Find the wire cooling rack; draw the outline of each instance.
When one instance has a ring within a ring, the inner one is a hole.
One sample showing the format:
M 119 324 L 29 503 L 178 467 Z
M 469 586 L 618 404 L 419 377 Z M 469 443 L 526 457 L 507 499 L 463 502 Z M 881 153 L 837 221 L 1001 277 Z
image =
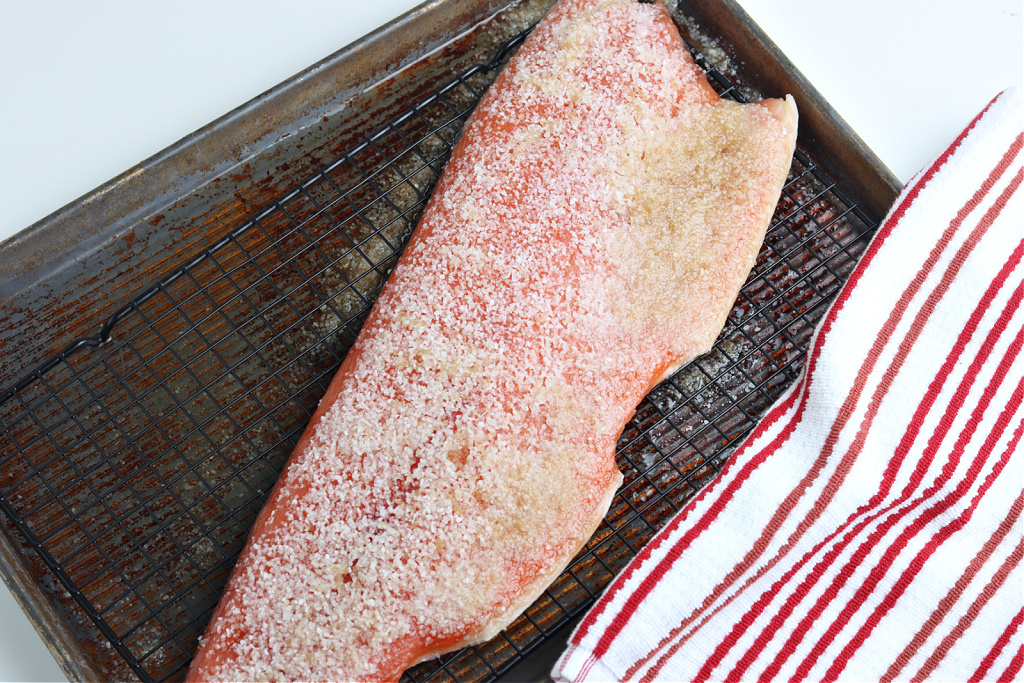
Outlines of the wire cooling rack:
M 33 551 L 29 561 L 57 600 L 83 612 L 97 637 L 120 655 L 128 671 L 144 681 L 180 680 L 258 511 L 393 266 L 469 113 L 523 33 L 506 46 L 491 63 L 469 69 L 124 306 L 94 338 L 79 340 L 0 395 L 0 508 Z M 644 400 L 621 437 L 616 459 L 626 479 L 604 522 L 571 565 L 532 607 L 494 641 L 418 665 L 405 675 L 409 681 L 477 681 L 497 678 L 582 613 L 639 548 L 719 470 L 733 448 L 798 374 L 815 325 L 855 265 L 874 227 L 803 152 L 799 150 L 759 259 L 714 349 L 659 386 Z M 745 99 L 721 74 L 708 70 L 722 96 Z

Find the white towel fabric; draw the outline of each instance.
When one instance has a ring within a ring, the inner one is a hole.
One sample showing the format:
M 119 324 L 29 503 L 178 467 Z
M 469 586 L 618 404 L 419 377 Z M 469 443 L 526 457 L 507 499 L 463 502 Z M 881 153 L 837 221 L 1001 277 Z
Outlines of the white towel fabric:
M 1021 93 L 1014 88 L 999 95 L 934 163 L 908 183 L 847 284 L 816 331 L 802 377 L 767 414 L 713 482 L 651 540 L 580 623 L 552 676 L 558 681 L 851 680 L 1012 680 L 1021 673 L 1024 608 L 1022 565 L 1024 342 L 1024 216 Z

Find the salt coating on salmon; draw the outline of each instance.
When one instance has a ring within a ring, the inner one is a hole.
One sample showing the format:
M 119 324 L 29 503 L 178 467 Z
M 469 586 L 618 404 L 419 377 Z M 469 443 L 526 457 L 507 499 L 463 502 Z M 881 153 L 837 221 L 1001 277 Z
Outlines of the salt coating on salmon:
M 622 479 L 613 459 L 617 438 L 643 396 L 672 370 L 709 349 L 756 257 L 789 167 L 795 141 L 796 111 L 791 98 L 748 106 L 720 100 L 691 60 L 664 6 L 625 0 L 564 0 L 555 7 L 502 72 L 470 118 L 412 238 L 259 516 L 190 668 L 188 680 L 396 680 L 411 664 L 494 636 L 524 610 L 563 569 L 596 529 Z

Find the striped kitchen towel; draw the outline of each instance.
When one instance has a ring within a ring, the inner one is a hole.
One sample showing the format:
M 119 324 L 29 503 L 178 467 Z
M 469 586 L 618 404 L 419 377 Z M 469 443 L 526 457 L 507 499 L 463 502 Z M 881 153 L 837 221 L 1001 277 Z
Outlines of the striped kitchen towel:
M 774 405 L 716 479 L 658 533 L 613 583 L 577 628 L 552 675 L 558 681 L 850 680 L 1011 680 L 1021 675 L 1024 604 L 1022 565 L 1024 342 L 1024 197 L 1022 193 L 1022 104 L 1019 89 L 998 95 L 937 160 L 908 183 L 847 284 L 816 331 L 801 379 Z

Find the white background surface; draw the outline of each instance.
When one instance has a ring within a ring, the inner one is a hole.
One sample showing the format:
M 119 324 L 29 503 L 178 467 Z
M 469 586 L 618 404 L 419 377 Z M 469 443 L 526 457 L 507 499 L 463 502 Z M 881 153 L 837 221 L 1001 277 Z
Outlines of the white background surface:
M 141 3 L 127 0 L 81 3 L 68 0 L 0 1 L 0 241 L 12 235 L 209 122 L 418 4 L 418 0 L 183 0 L 173 3 Z M 1022 9 L 1020 0 L 861 0 L 856 3 L 814 0 L 739 0 L 743 7 L 887 165 L 904 182 L 939 153 L 995 94 L 1022 81 Z M 5 587 L 0 587 L 0 681 L 66 680 Z

